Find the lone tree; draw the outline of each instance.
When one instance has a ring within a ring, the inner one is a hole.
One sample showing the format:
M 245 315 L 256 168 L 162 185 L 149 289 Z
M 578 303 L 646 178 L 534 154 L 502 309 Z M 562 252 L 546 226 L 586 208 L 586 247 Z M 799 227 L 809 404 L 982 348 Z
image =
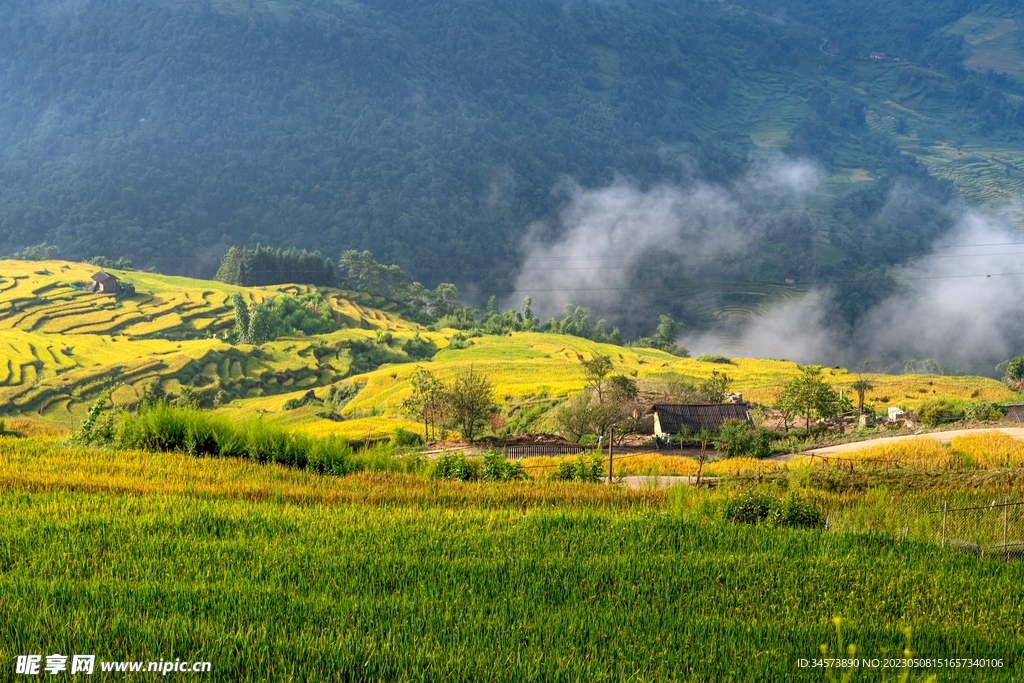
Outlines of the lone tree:
M 866 378 L 861 375 L 858 380 L 853 383 L 852 388 L 857 392 L 858 398 L 858 415 L 863 415 L 863 411 L 865 399 L 865 393 L 874 388 L 874 385 Z
M 698 391 L 703 394 L 708 402 L 714 404 L 721 404 L 725 402 L 726 395 L 733 381 L 727 374 L 714 370 L 709 378 L 699 384 Z
M 1018 355 L 1007 363 L 1005 375 L 1004 379 L 1010 387 L 1019 390 L 1024 387 L 1024 357 Z
M 452 384 L 443 391 L 443 405 L 447 423 L 457 429 L 467 441 L 473 441 L 478 429 L 486 423 L 487 418 L 497 407 L 495 400 L 494 386 L 485 375 L 475 373 L 472 366 L 467 370 L 462 372 L 456 376 Z
M 795 413 L 804 417 L 806 431 L 810 431 L 812 418 L 831 419 L 840 414 L 842 405 L 839 394 L 822 378 L 822 366 L 801 366 L 801 376 L 785 384 L 779 399 L 780 404 Z
M 603 402 L 603 385 L 606 378 L 613 368 L 613 365 L 610 357 L 606 355 L 596 355 L 590 360 L 582 360 L 581 363 L 583 367 L 584 377 L 588 388 L 597 392 L 599 402 Z
M 599 355 L 590 360 L 581 360 L 586 386 L 582 392 L 563 404 L 556 415 L 556 422 L 561 433 L 577 442 L 581 441 L 585 436 L 606 434 L 613 427 L 620 433 L 634 429 L 637 418 L 633 403 L 639 392 L 635 381 L 621 374 L 609 376 L 613 366 L 610 357 Z
M 424 427 L 424 441 L 436 439 L 438 422 L 444 423 L 444 412 L 445 386 L 428 370 L 418 367 L 411 379 L 413 389 L 412 394 L 402 402 L 401 409 L 409 417 L 423 423 Z

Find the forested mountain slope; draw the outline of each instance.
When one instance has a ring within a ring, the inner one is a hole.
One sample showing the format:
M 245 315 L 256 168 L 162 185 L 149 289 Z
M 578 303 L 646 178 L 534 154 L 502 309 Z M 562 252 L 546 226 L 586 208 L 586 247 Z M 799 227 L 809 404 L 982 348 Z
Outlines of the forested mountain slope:
M 815 160 L 830 177 L 824 195 L 809 205 L 775 211 L 765 236 L 750 240 L 750 257 L 721 265 L 718 280 L 781 283 L 785 277 L 824 279 L 852 269 L 878 275 L 870 286 L 852 284 L 836 314 L 849 322 L 887 288 L 884 267 L 924 250 L 949 221 L 933 208 L 951 198 L 950 181 L 972 198 L 990 200 L 1013 195 L 1022 179 L 1013 159 L 996 158 L 1020 153 L 1021 87 L 1011 78 L 969 70 L 970 47 L 954 24 L 969 16 L 1016 22 L 1014 11 L 970 0 L 907 3 L 744 0 L 731 4 L 693 0 L 624 3 L 460 1 L 142 2 L 138 0 L 11 0 L 0 6 L 0 244 L 9 253 L 44 240 L 60 245 L 62 257 L 129 256 L 137 266 L 208 276 L 229 244 L 307 247 L 334 255 L 347 248 L 367 249 L 429 285 L 447 279 L 486 295 L 510 290 L 525 232 L 535 220 L 554 220 L 566 199 L 566 177 L 584 188 L 604 187 L 620 175 L 643 189 L 659 183 L 729 183 L 761 158 L 784 154 Z M 879 212 L 892 185 L 909 179 L 924 203 L 897 217 Z M 686 320 L 700 322 L 699 313 L 657 293 L 627 307 L 639 321 L 668 306 Z M 654 258 L 645 278 L 693 286 L 692 276 Z M 888 50 L 888 59 L 870 60 L 867 50 Z

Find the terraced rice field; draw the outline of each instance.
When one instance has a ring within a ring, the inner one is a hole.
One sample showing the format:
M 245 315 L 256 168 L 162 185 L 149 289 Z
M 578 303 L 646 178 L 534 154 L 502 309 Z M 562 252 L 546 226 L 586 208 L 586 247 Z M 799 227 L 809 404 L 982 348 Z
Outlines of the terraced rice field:
M 700 381 L 722 371 L 734 380 L 731 390 L 743 393 L 745 400 L 774 404 L 783 384 L 799 375 L 798 365 L 789 361 L 737 358 L 727 365 L 680 358 L 656 350 L 629 348 L 600 344 L 576 337 L 535 333 L 516 333 L 507 337 L 486 336 L 472 339 L 473 347 L 459 350 L 442 349 L 430 363 L 388 366 L 350 379 L 364 387 L 341 413 L 351 419 L 335 423 L 316 416 L 324 409 L 311 407 L 288 411 L 282 409 L 286 400 L 303 395 L 299 392 L 236 402 L 224 410 L 237 418 L 256 410 L 315 434 L 341 434 L 351 438 L 384 437 L 397 427 L 418 431 L 423 429 L 402 414 L 401 403 L 413 391 L 409 380 L 418 367 L 426 368 L 445 381 L 471 365 L 475 372 L 484 373 L 494 384 L 498 404 L 567 397 L 586 386 L 579 360 L 601 354 L 612 357 L 614 372 L 655 383 L 671 380 Z M 909 409 L 938 396 L 972 400 L 1005 401 L 1016 396 L 1001 383 L 988 378 L 866 374 L 875 387 L 866 394 L 866 403 L 882 410 L 891 405 Z M 843 370 L 825 370 L 827 381 L 855 398 L 852 386 L 859 376 Z
M 230 416 L 245 417 L 257 412 L 311 432 L 360 438 L 388 436 L 398 426 L 416 431 L 417 425 L 402 415 L 401 403 L 411 392 L 410 378 L 418 366 L 414 362 L 387 366 L 349 378 L 363 389 L 343 410 L 344 421 L 325 420 L 323 406 L 284 410 L 285 402 L 338 381 L 347 376 L 352 359 L 345 345 L 356 338 L 376 342 L 378 331 L 389 331 L 395 339 L 392 350 L 417 333 L 442 350 L 431 360 L 418 363 L 446 381 L 470 366 L 494 382 L 499 404 L 562 400 L 585 386 L 579 360 L 599 354 L 611 356 L 616 371 L 645 382 L 702 381 L 718 370 L 734 379 L 731 389 L 756 402 L 774 403 L 782 384 L 798 375 L 797 364 L 778 360 L 734 359 L 729 366 L 678 358 L 659 351 L 604 345 L 571 336 L 530 333 L 472 338 L 468 349 L 445 349 L 453 331 L 429 332 L 399 317 L 388 303 L 365 295 L 327 289 L 322 292 L 343 328 L 326 336 L 280 339 L 257 348 L 225 344 L 216 334 L 234 323 L 229 298 L 235 291 L 256 302 L 283 293 L 302 294 L 312 289 L 299 285 L 243 289 L 218 283 L 147 273 L 114 271 L 119 277 L 134 282 L 138 294 L 124 300 L 71 287 L 90 278 L 96 269 L 83 263 L 0 261 L 0 412 L 7 415 L 32 414 L 66 427 L 75 423 L 104 388 L 117 381 L 124 385 L 114 396 L 115 403 L 128 406 L 138 401 L 147 385 L 158 382 L 167 393 L 178 394 L 186 386 Z M 866 398 L 880 409 L 893 405 L 910 408 L 933 397 L 999 401 L 1014 397 L 1002 384 L 984 378 L 869 375 L 875 387 Z M 794 289 L 780 286 L 770 292 L 730 291 L 723 293 L 736 316 L 757 315 L 763 304 L 793 295 Z M 857 378 L 844 370 L 829 370 L 826 377 L 838 388 L 848 389 Z
M 1024 57 L 1019 46 L 1021 21 L 1020 17 L 1007 7 L 1001 11 L 993 6 L 988 6 L 980 10 L 969 14 L 943 30 L 946 35 L 961 35 L 969 47 L 965 65 L 970 68 L 983 72 L 991 69 L 998 73 L 1005 73 L 1018 80 L 1024 80 Z
M 117 278 L 134 283 L 137 295 L 125 298 L 93 293 L 86 288 L 97 267 L 61 261 L 27 262 L 0 259 L 0 413 L 39 415 L 64 426 L 72 424 L 105 387 L 117 381 L 125 385 L 114 394 L 115 404 L 136 403 L 147 385 L 158 381 L 166 392 L 177 393 L 186 385 L 226 401 L 319 386 L 336 380 L 347 371 L 347 360 L 339 352 L 317 359 L 312 346 L 336 344 L 355 337 L 372 338 L 376 330 L 386 329 L 406 338 L 417 330 L 389 310 L 385 302 L 367 295 L 327 289 L 322 292 L 344 329 L 317 340 L 303 338 L 277 341 L 258 350 L 227 345 L 216 336 L 235 324 L 230 296 L 238 291 L 249 301 L 262 301 L 283 292 L 301 294 L 314 288 L 296 285 L 273 288 L 239 288 L 215 282 L 137 272 L 111 271 Z

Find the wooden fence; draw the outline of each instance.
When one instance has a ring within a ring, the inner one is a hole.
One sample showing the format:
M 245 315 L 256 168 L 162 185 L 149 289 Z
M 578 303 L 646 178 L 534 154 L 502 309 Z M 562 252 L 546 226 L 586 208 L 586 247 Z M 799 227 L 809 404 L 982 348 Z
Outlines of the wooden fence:
M 567 445 L 535 445 L 510 445 L 505 447 L 504 452 L 507 458 L 512 460 L 516 460 L 527 457 L 545 456 L 550 457 L 586 453 L 595 450 L 595 446 Z

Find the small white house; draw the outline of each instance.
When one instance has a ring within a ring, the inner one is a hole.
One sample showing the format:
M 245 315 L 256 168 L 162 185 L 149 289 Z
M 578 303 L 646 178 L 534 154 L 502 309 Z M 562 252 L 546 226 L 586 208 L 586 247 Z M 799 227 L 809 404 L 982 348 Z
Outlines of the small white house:
M 897 407 L 888 407 L 888 417 L 889 421 L 895 421 L 904 418 L 904 411 Z

